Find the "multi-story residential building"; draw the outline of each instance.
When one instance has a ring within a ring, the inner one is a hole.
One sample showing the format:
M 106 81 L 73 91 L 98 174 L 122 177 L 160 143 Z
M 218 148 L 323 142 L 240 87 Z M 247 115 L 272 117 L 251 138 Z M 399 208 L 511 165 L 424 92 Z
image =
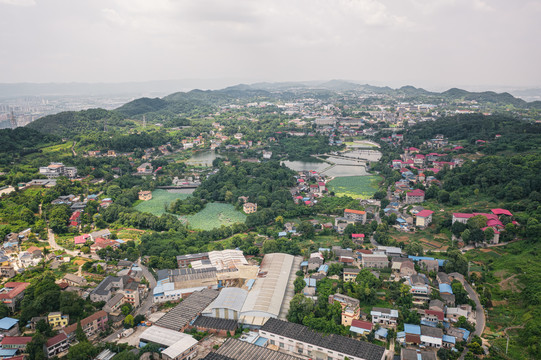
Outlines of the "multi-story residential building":
M 64 315 L 60 312 L 52 312 L 48 314 L 47 320 L 49 324 L 53 329 L 57 328 L 61 328 L 67 326 L 69 323 L 69 317 L 68 315 Z
M 372 324 L 379 324 L 383 326 L 394 326 L 397 324 L 399 315 L 398 310 L 378 307 L 373 307 L 370 313 L 372 320 Z
M 61 353 L 69 349 L 69 343 L 68 338 L 65 333 L 61 333 L 48 340 L 44 346 L 45 353 L 46 353 L 48 358 L 52 357 Z
M 243 205 L 243 211 L 247 214 L 255 213 L 257 210 L 257 204 L 255 203 L 248 202 L 244 204 Z
M 92 291 L 90 295 L 90 299 L 94 302 L 104 301 L 107 302 L 115 291 L 124 289 L 125 284 L 127 283 L 128 277 L 126 276 L 119 277 L 113 276 L 108 276 Z
M 39 173 L 45 176 L 49 179 L 56 178 L 61 176 L 65 176 L 69 178 L 75 178 L 77 174 L 77 167 L 67 167 L 62 163 L 52 163 L 45 167 L 39 167 Z
M 366 221 L 366 211 L 349 209 L 345 209 L 344 212 L 344 218 L 349 221 L 360 222 L 364 224 Z
M 429 225 L 432 221 L 432 217 L 433 211 L 429 210 L 422 210 L 416 214 L 416 225 L 417 227 L 421 227 L 423 228 Z
M 85 318 L 80 321 L 82 329 L 87 337 L 91 336 L 107 329 L 108 325 L 108 316 L 106 312 L 101 310 L 86 318 Z M 75 337 L 75 333 L 77 328 L 77 322 L 64 328 L 64 332 L 71 341 Z
M 139 289 L 139 285 L 137 282 L 133 281 L 129 281 L 126 285 L 123 290 L 125 303 L 128 303 L 134 307 L 138 307 L 140 303 Z
M 343 360 L 347 358 L 351 360 L 380 360 L 384 359 L 385 353 L 385 348 L 373 344 L 334 334 L 328 335 L 323 335 L 304 326 L 299 324 L 291 323 L 273 318 L 270 318 L 262 327 L 259 332 L 260 335 L 268 339 L 271 345 L 276 345 L 282 351 L 290 353 L 309 357 L 313 359 L 324 359 Z
M 152 192 L 150 191 L 139 191 L 138 196 L 139 200 L 146 201 L 151 200 L 152 198 Z
M 354 319 L 359 319 L 360 315 L 360 304 L 359 300 L 342 294 L 335 294 L 329 296 L 328 300 L 331 305 L 334 301 L 339 302 L 342 308 L 342 317 L 341 324 L 345 326 L 351 326 Z
M 389 261 L 387 256 L 382 254 L 362 254 L 361 262 L 363 268 L 385 268 L 389 266 Z
M 343 280 L 346 281 L 355 281 L 357 276 L 361 270 L 362 269 L 356 268 L 344 268 L 343 273 Z
M 9 282 L 4 285 L 4 288 L 0 289 L 0 300 L 9 308 L 14 312 L 16 304 L 24 297 L 25 290 L 31 283 L 20 282 Z
M 416 189 L 406 193 L 406 203 L 409 204 L 421 203 L 424 202 L 425 194 L 424 190 Z

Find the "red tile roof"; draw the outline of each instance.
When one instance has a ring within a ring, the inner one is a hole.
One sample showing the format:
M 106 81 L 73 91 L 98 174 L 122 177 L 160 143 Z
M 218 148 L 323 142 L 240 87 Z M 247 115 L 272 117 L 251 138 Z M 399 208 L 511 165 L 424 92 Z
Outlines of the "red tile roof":
M 355 327 L 371 331 L 372 329 L 373 324 L 372 323 L 368 321 L 364 321 L 356 319 L 355 318 L 352 322 L 351 327 Z
M 425 313 L 428 315 L 433 315 L 437 316 L 437 317 L 439 321 L 443 321 L 444 319 L 444 313 L 442 311 L 434 310 L 425 310 Z
M 46 347 L 50 347 L 59 343 L 67 339 L 67 338 L 66 334 L 62 333 L 61 333 L 49 339 L 46 343 Z
M 5 336 L 0 343 L 2 346 L 7 345 L 14 345 L 25 344 L 29 343 L 32 339 L 32 337 L 30 336 Z
M 496 215 L 502 215 L 513 216 L 511 212 L 510 211 L 505 209 L 498 208 L 496 209 L 491 209 L 491 212 Z
M 6 292 L 0 293 L 0 300 L 7 299 L 12 299 L 14 298 L 26 289 L 30 284 L 31 283 L 19 282 L 9 282 L 4 285 L 4 288 L 11 289 L 11 290 Z
M 419 212 L 418 212 L 416 216 L 419 217 L 427 217 L 433 214 L 434 212 L 435 211 L 428 210 L 424 209 L 426 210 L 423 210 Z
M 89 316 L 88 317 L 81 320 L 81 324 L 82 328 L 83 328 L 92 322 L 107 315 L 106 311 L 101 310 Z M 73 324 L 68 326 L 64 328 L 64 332 L 67 334 L 71 334 L 72 332 L 76 331 L 77 326 L 77 322 Z
M 424 196 L 425 194 L 425 192 L 424 191 L 419 189 L 414 189 L 416 190 L 413 190 L 409 192 L 407 192 L 407 196 Z
M 365 236 L 365 234 L 352 234 L 352 238 L 364 238 Z

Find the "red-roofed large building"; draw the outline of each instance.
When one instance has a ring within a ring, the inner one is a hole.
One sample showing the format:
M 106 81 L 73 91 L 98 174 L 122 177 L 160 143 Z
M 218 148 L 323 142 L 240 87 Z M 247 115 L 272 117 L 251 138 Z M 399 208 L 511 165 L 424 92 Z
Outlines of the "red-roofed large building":
M 68 338 L 65 333 L 60 333 L 47 341 L 44 347 L 46 353 L 49 358 L 59 354 L 69 349 L 69 343 Z
M 453 224 L 458 221 L 464 224 L 466 224 L 468 220 L 474 216 L 474 214 L 462 213 L 453 213 L 452 222 Z
M 344 218 L 351 221 L 357 222 L 361 222 L 364 224 L 366 220 L 366 211 L 349 209 L 345 209 L 344 212 Z
M 3 349 L 18 349 L 23 350 L 25 349 L 27 344 L 32 340 L 32 336 L 5 336 L 0 343 Z
M 30 285 L 30 283 L 22 282 L 9 282 L 4 285 L 4 288 L 0 289 L 0 300 L 13 311 L 14 311 L 16 303 L 24 297 L 24 292 L 26 288 Z
M 87 337 L 89 337 L 99 332 L 106 330 L 108 326 L 108 316 L 106 312 L 101 310 L 88 317 L 81 320 L 81 326 Z M 64 333 L 66 334 L 70 341 L 75 338 L 75 334 L 77 327 L 77 322 L 64 328 Z
M 420 203 L 424 202 L 425 197 L 425 193 L 424 191 L 419 189 L 416 189 L 406 193 L 406 203 L 409 204 Z
M 425 227 L 429 225 L 432 221 L 432 217 L 433 211 L 424 209 L 416 214 L 416 226 L 421 227 Z
M 497 209 L 491 209 L 491 212 L 496 215 L 498 216 L 503 215 L 509 216 L 513 216 L 511 212 L 508 210 L 499 208 Z

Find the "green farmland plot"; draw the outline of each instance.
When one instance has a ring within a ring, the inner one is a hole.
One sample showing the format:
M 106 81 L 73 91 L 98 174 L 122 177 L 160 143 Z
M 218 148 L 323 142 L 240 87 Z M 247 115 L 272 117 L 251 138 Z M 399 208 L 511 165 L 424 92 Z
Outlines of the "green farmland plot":
M 370 198 L 379 189 L 379 182 L 383 179 L 379 176 L 348 176 L 346 177 L 336 177 L 327 184 L 328 190 L 334 192 L 336 196 L 349 196 L 355 198 Z
M 193 215 L 181 216 L 180 219 L 185 220 L 192 229 L 211 230 L 219 227 L 223 225 L 228 226 L 237 223 L 244 223 L 246 219 L 246 215 L 236 210 L 234 206 L 230 204 L 220 203 L 208 203 L 203 210 Z
M 185 199 L 191 195 L 186 193 L 170 192 L 166 190 L 158 189 L 152 192 L 152 196 L 153 196 L 151 200 L 141 202 L 134 207 L 139 211 L 142 212 L 150 213 L 154 215 L 159 216 L 166 212 L 165 209 L 166 204 L 168 206 L 177 199 Z

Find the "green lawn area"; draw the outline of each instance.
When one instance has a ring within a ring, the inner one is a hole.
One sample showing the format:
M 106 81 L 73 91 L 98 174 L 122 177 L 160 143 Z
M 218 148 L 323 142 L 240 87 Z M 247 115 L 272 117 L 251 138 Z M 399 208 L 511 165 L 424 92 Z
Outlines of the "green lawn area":
M 152 200 L 139 202 L 135 207 L 136 210 L 143 212 L 150 213 L 154 215 L 159 216 L 166 212 L 165 207 L 169 205 L 177 199 L 184 199 L 190 196 L 190 194 L 182 193 L 176 193 L 161 189 L 157 189 L 152 192 Z
M 372 175 L 368 176 L 358 176 L 336 177 L 327 184 L 328 190 L 334 192 L 336 196 L 350 196 L 354 198 L 370 198 L 379 188 L 379 184 L 383 179 L 379 176 Z
M 234 206 L 230 204 L 220 203 L 208 203 L 203 210 L 193 215 L 181 216 L 180 219 L 186 221 L 190 228 L 204 230 L 211 230 L 219 227 L 223 225 L 228 226 L 237 223 L 244 223 L 246 219 L 246 215 L 236 210 Z

